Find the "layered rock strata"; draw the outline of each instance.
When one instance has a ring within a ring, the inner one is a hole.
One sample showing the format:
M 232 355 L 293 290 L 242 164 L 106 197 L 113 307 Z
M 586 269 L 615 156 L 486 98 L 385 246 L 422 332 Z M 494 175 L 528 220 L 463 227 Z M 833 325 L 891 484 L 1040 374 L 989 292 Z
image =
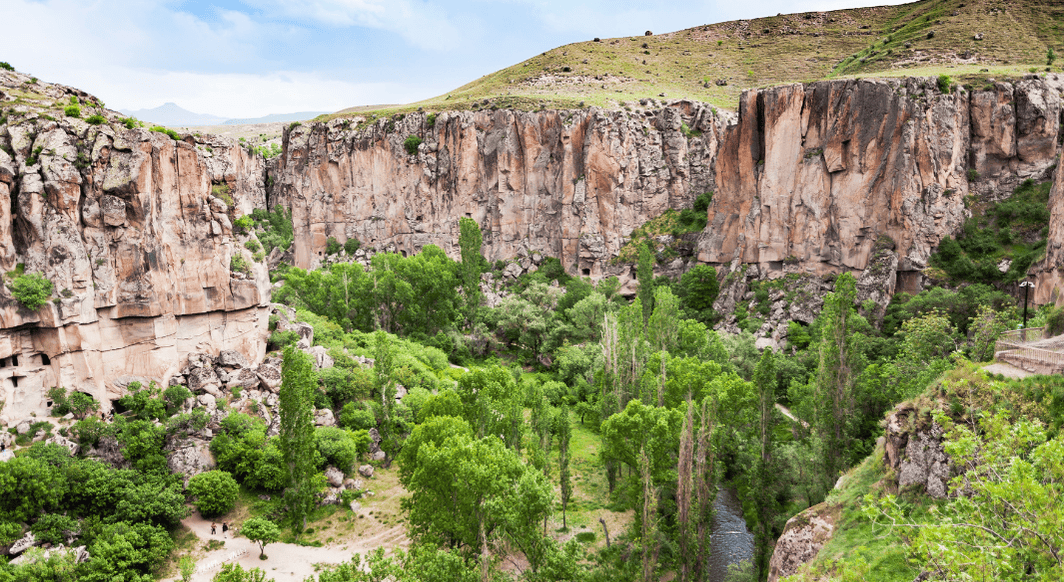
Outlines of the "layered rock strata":
M 0 71 L 0 101 L 6 122 L 0 126 L 0 269 L 8 273 L 0 290 L 0 400 L 4 400 L 1 421 L 23 418 L 48 409 L 47 389 L 56 385 L 93 395 L 107 410 L 123 390 L 118 378 L 129 375 L 165 379 L 176 371 L 188 353 L 234 348 L 253 361 L 263 356 L 269 283 L 265 267 L 256 265 L 249 276 L 230 272 L 230 256 L 247 252 L 235 242 L 231 220 L 239 214 L 265 205 L 265 169 L 262 159 L 224 139 L 176 141 L 165 134 L 122 125 L 116 114 L 99 107 L 96 99 L 72 88 L 38 82 L 18 73 Z M 34 311 L 24 307 L 14 297 L 10 286 L 19 271 L 42 274 L 54 283 L 53 299 Z M 84 117 L 100 115 L 95 124 L 62 113 L 72 97 L 82 103 Z

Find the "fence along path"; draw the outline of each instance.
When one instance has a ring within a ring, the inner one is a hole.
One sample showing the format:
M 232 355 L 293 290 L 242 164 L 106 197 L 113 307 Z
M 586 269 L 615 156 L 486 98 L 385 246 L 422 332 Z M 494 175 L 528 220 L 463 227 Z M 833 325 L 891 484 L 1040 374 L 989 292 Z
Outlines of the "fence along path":
M 235 560 L 247 554 L 248 549 L 245 548 L 236 550 L 218 559 L 198 565 L 195 572 L 196 574 L 204 573 L 219 567 L 226 562 Z
M 1052 337 L 1046 337 L 1044 327 L 1005 331 L 995 345 L 995 359 L 1011 364 L 1026 371 L 1037 374 L 1064 374 L 1064 335 Z

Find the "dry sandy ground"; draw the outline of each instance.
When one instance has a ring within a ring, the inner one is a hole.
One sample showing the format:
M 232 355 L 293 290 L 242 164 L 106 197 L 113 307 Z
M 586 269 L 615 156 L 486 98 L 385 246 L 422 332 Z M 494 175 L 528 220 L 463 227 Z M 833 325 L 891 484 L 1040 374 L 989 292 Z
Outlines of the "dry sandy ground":
M 239 563 L 244 569 L 259 568 L 277 582 L 300 582 L 315 574 L 315 564 L 337 564 L 348 561 L 354 553 L 364 554 L 380 546 L 391 548 L 406 545 L 405 528 L 400 524 L 371 537 L 354 541 L 346 540 L 320 547 L 306 547 L 293 544 L 275 543 L 266 546 L 267 560 L 260 560 L 257 544 L 243 537 L 233 535 L 232 531 L 222 534 L 220 521 L 215 536 L 210 534 L 211 520 L 206 520 L 196 514 L 183 520 L 182 524 L 191 529 L 199 539 L 198 546 L 212 540 L 225 541 L 224 547 L 207 553 L 198 559 L 196 572 L 192 578 L 192 582 L 209 582 L 218 572 L 223 564 L 232 562 Z M 179 574 L 163 580 L 170 581 L 181 579 Z

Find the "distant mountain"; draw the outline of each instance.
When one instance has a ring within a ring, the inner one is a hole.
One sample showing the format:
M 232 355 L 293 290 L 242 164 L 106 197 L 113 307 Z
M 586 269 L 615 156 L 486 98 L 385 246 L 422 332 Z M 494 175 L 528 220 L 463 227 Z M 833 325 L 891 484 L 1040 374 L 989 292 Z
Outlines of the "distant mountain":
M 227 118 L 206 114 L 198 114 L 184 109 L 172 102 L 168 102 L 156 108 L 132 111 L 120 110 L 120 112 L 144 121 L 151 122 L 166 126 L 190 126 L 217 125 L 225 122 Z
M 241 125 L 265 123 L 303 121 L 331 112 L 296 112 L 298 113 L 278 114 L 272 114 L 257 118 L 235 119 L 230 119 L 224 122 L 225 125 Z

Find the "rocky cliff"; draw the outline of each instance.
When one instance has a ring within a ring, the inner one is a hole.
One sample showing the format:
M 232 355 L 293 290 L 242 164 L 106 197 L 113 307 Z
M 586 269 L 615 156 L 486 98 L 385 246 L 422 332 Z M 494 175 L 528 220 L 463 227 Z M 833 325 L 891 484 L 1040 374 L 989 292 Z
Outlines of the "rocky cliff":
M 0 398 L 4 403 L 1 420 L 17 419 L 47 409 L 47 389 L 55 385 L 89 393 L 108 407 L 121 393 L 123 375 L 165 379 L 179 369 L 188 353 L 234 349 L 255 360 L 263 356 L 269 283 L 265 268 L 257 266 L 250 277 L 229 272 L 230 255 L 244 250 L 234 243 L 231 218 L 265 204 L 264 161 L 226 140 L 187 138 L 181 141 L 140 127 L 129 129 L 93 97 L 72 88 L 44 83 L 14 72 L 0 71 L 0 270 L 7 272 L 0 290 Z M 11 285 L 19 271 L 42 274 L 55 284 L 52 300 L 35 311 L 22 306 L 12 295 Z M 67 109 L 75 102 L 80 104 L 78 111 Z
M 707 106 L 686 102 L 663 108 L 651 106 L 641 111 L 606 111 L 599 109 L 530 113 L 510 110 L 449 112 L 432 117 L 419 113 L 379 120 L 361 129 L 352 120 L 336 119 L 324 124 L 301 125 L 286 133 L 270 202 L 292 208 L 295 230 L 295 264 L 304 268 L 316 265 L 330 236 L 342 242 L 354 237 L 369 245 L 412 253 L 432 243 L 457 256 L 458 218 L 473 217 L 484 232 L 484 255 L 490 260 L 514 258 L 521 249 L 559 258 L 569 271 L 597 277 L 628 273 L 629 267 L 609 264 L 633 229 L 670 208 L 689 207 L 697 195 L 714 188 L 714 159 L 726 122 Z M 409 135 L 424 140 L 411 155 L 403 146 Z
M 482 225 L 488 259 L 512 258 L 520 248 L 559 257 L 572 274 L 629 276 L 631 268 L 610 262 L 635 227 L 669 208 L 685 208 L 702 192 L 715 191 L 706 227 L 697 244 L 700 262 L 758 264 L 761 278 L 777 278 L 791 271 L 817 275 L 867 269 L 878 242 L 888 239 L 898 258 L 893 275 L 884 279 L 886 298 L 897 289 L 919 290 L 928 259 L 940 240 L 958 229 L 967 215 L 966 197 L 1002 198 L 1023 178 L 1045 176 L 1057 160 L 1063 79 L 1032 76 L 1013 83 L 994 83 L 976 88 L 939 86 L 937 79 L 843 80 L 746 91 L 735 119 L 690 101 L 661 105 L 646 99 L 633 111 L 582 110 L 529 113 L 504 110 L 396 116 L 366 125 L 362 117 L 301 126 L 287 132 L 270 202 L 291 207 L 296 222 L 296 265 L 314 267 L 330 236 L 411 253 L 431 242 L 456 255 L 457 218 L 470 215 Z M 412 155 L 403 146 L 409 135 L 423 140 Z

